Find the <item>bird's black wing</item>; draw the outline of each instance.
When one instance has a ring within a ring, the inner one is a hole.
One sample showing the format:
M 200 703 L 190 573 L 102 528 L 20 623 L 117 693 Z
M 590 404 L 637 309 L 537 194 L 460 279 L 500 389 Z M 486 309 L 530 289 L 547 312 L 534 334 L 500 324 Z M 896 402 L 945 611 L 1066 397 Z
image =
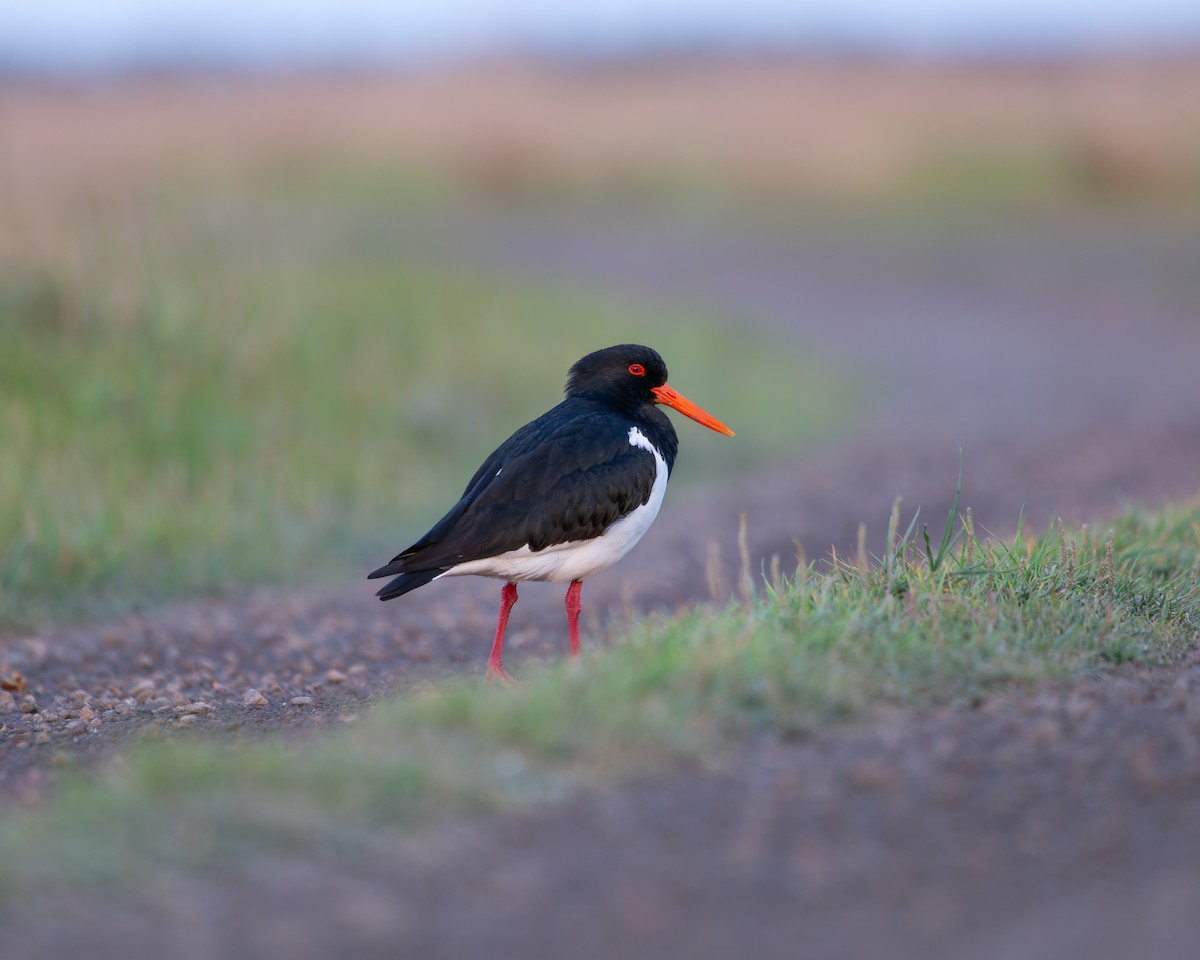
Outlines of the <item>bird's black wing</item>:
M 629 442 L 632 422 L 570 399 L 519 430 L 484 462 L 468 485 L 463 497 L 426 535 L 370 576 L 381 577 L 414 570 L 445 569 L 462 562 L 493 556 L 528 545 L 534 551 L 559 543 L 589 539 L 603 533 L 613 522 L 648 501 L 657 474 L 653 453 Z

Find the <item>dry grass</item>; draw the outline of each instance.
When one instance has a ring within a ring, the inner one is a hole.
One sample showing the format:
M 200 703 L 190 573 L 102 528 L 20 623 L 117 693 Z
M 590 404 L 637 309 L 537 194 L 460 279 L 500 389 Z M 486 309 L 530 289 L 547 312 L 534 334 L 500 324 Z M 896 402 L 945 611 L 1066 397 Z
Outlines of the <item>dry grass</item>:
M 901 187 L 949 164 L 966 163 L 984 180 L 998 167 L 1050 165 L 1057 176 L 1108 191 L 1191 189 L 1200 163 L 1200 58 L 1196 57 L 1073 60 L 1027 63 L 933 63 L 856 60 L 682 60 L 588 67 L 505 62 L 405 73 L 240 80 L 183 78 L 118 82 L 83 88 L 0 86 L 0 256 L 56 242 L 53 233 L 70 225 L 63 213 L 111 205 L 166 174 L 209 178 L 322 160 L 432 170 L 494 193 L 599 185 L 645 190 L 673 183 L 729 184 L 754 191 L 879 191 Z

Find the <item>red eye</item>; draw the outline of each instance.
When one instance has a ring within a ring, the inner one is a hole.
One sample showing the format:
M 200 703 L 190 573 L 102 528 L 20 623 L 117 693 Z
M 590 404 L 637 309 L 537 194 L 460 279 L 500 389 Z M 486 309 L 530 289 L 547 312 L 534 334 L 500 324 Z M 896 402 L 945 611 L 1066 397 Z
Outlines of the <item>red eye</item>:
M 633 363 L 628 368 L 629 374 L 636 376 L 645 376 L 645 370 L 644 366 L 638 363 Z

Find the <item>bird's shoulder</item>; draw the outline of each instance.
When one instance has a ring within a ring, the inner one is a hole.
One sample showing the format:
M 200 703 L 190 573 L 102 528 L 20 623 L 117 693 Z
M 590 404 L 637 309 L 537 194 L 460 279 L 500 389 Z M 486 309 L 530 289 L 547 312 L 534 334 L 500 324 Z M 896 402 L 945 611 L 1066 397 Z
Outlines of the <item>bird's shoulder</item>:
M 636 425 L 633 420 L 617 415 L 584 398 L 568 398 L 546 413 L 517 430 L 486 459 L 467 484 L 462 497 L 473 501 L 482 497 L 518 499 L 545 491 L 562 477 L 588 470 L 619 458 L 629 450 L 630 428 Z

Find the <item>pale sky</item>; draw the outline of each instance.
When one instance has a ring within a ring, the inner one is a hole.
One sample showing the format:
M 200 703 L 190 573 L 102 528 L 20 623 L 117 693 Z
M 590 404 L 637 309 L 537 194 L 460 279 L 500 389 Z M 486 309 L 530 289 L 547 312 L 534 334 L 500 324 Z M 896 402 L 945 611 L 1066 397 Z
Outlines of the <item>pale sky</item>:
M 518 46 L 604 50 L 651 44 L 764 42 L 877 46 L 916 54 L 970 48 L 1018 50 L 1050 46 L 1115 47 L 1186 40 L 1200 43 L 1200 0 L 790 0 L 608 0 L 583 3 L 555 0 L 175 0 L 0 0 L 0 68 L 45 66 L 84 69 L 186 60 L 233 60 L 253 65 L 340 60 L 400 60 Z

